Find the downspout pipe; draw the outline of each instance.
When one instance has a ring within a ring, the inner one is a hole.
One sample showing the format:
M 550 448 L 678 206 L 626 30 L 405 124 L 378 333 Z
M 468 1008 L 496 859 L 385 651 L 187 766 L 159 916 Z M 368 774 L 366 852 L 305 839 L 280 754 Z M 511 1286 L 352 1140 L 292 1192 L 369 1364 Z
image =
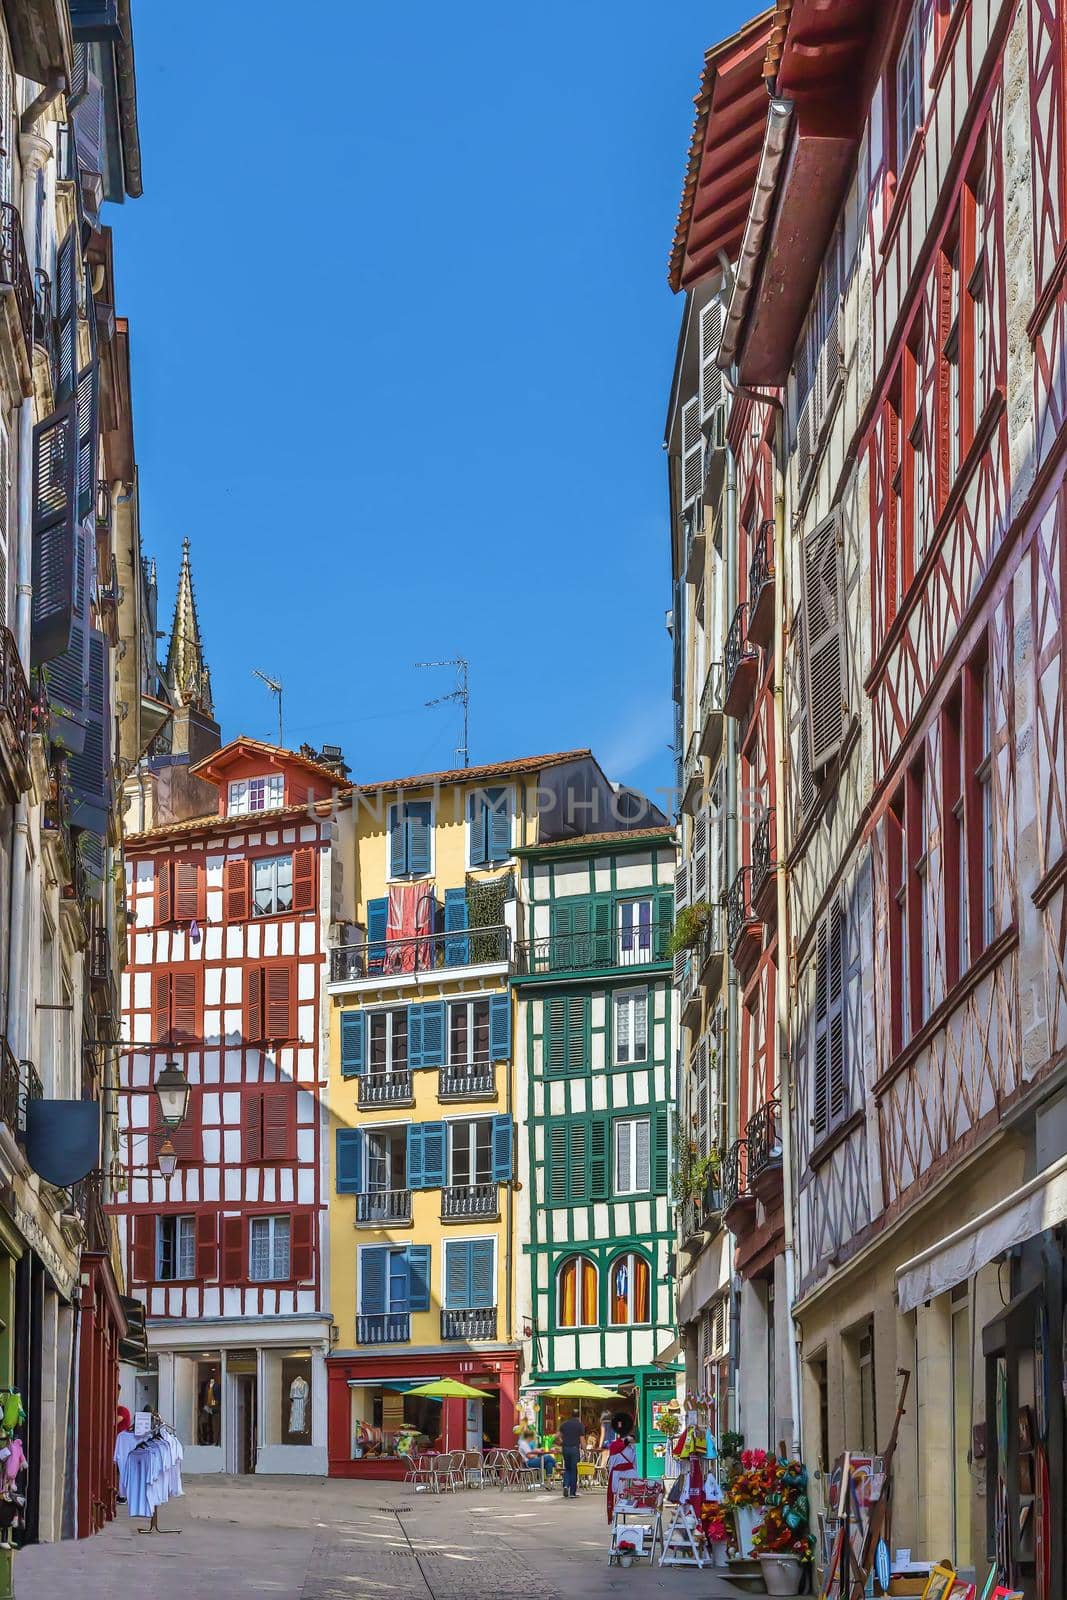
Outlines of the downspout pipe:
M 32 102 L 28 104 L 21 114 L 19 126 L 22 134 L 32 133 L 38 117 L 61 95 L 67 92 L 68 84 L 64 73 L 53 73 L 49 77 L 41 91 Z M 24 225 L 27 220 L 24 216 Z
M 737 593 L 737 465 L 733 449 L 727 445 L 724 505 L 724 584 L 728 613 Z M 737 844 L 738 814 L 736 741 L 731 730 L 727 740 L 726 765 L 725 871 L 726 885 L 732 883 L 737 870 Z M 740 1432 L 739 1383 L 740 1303 L 736 1275 L 730 1272 L 730 1316 L 728 1417 L 731 1428 Z M 727 965 L 727 1020 L 726 1039 L 728 1063 L 739 1063 L 739 983 L 736 968 L 731 960 Z M 737 1136 L 738 1102 L 738 1077 L 734 1071 L 726 1072 L 727 1063 L 722 1063 L 726 1086 L 726 1145 L 731 1145 Z

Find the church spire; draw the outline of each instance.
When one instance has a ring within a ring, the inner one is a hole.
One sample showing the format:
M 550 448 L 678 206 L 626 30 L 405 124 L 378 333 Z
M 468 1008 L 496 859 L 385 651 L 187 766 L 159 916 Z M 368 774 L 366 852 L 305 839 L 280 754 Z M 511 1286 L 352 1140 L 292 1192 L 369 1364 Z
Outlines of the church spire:
M 211 718 L 213 714 L 210 674 L 204 658 L 190 565 L 189 540 L 184 538 L 174 615 L 166 663 L 166 680 L 176 705 L 193 707 Z

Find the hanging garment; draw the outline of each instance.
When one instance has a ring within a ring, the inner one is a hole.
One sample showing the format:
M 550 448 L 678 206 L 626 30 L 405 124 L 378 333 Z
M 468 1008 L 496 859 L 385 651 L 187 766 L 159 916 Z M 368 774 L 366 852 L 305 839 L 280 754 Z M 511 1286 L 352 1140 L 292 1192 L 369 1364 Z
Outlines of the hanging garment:
M 2 1413 L 0 1413 L 0 1424 L 5 1432 L 10 1433 L 25 1421 L 26 1415 L 21 1396 L 18 1390 L 10 1389 L 3 1392 Z
M 416 964 L 416 938 L 433 932 L 436 907 L 432 887 L 423 882 L 391 885 L 388 893 L 387 942 L 402 941 L 395 949 L 386 951 L 385 968 L 388 972 L 414 972 Z M 431 952 L 425 949 L 418 949 L 418 963 L 420 967 L 432 966 Z
M 302 1434 L 305 1430 L 305 1417 L 309 1392 L 309 1385 L 303 1377 L 298 1375 L 291 1383 L 289 1393 L 290 1404 L 288 1430 L 290 1434 Z
M 114 1461 L 118 1470 L 119 1494 L 124 1498 L 128 1498 L 126 1484 L 126 1467 L 131 1453 L 137 1445 L 138 1441 L 132 1429 L 117 1435 L 114 1452 Z
M 128 1510 L 131 1517 L 150 1517 L 157 1503 L 150 1498 L 149 1486 L 153 1476 L 159 1467 L 153 1449 L 153 1441 L 149 1440 L 136 1445 L 130 1452 L 126 1461 L 123 1483 L 128 1504 Z

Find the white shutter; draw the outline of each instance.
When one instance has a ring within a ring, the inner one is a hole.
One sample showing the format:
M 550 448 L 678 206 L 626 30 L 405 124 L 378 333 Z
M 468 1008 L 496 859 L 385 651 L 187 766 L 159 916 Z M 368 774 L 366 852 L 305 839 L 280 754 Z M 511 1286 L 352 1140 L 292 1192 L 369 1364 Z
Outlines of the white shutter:
M 721 1359 L 727 1353 L 728 1343 L 727 1331 L 728 1327 L 727 1300 L 725 1295 L 719 1295 L 709 1308 L 709 1340 L 708 1359 L 713 1360 Z
M 699 812 L 694 820 L 692 837 L 693 845 L 691 862 L 692 870 L 692 899 L 695 904 L 708 898 L 709 840 L 709 809 L 706 807 Z
M 703 309 L 700 318 L 699 345 L 700 377 L 700 420 L 703 424 L 723 399 L 723 376 L 715 361 L 721 341 L 724 321 L 724 311 L 722 301 L 713 298 Z
M 838 753 L 844 740 L 847 723 L 845 661 L 843 551 L 839 518 L 833 514 L 805 537 L 802 544 L 804 651 L 808 732 L 812 771 L 817 773 Z
M 696 1092 L 696 1140 L 698 1151 L 702 1156 L 707 1152 L 709 1145 L 708 1137 L 710 1108 L 708 1061 L 708 1042 L 706 1034 L 698 1041 L 693 1058 L 693 1069 Z
M 676 913 L 690 904 L 690 862 L 685 862 L 676 869 L 675 880 L 675 896 L 674 901 Z
M 688 507 L 700 494 L 703 482 L 703 437 L 700 430 L 699 396 L 693 396 L 682 408 L 681 429 L 682 435 L 681 471 L 683 508 Z

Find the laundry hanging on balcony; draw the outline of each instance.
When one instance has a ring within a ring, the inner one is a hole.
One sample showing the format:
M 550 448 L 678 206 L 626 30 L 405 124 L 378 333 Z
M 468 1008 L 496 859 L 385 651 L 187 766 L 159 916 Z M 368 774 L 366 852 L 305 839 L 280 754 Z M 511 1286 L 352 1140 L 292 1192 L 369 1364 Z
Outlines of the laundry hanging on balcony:
M 420 949 L 417 939 L 434 932 L 436 904 L 432 889 L 422 882 L 390 885 L 388 896 L 388 911 L 386 933 L 387 944 L 396 943 L 397 947 L 386 952 L 385 967 L 389 973 L 414 972 L 417 958 L 419 967 L 433 965 L 429 949 Z

